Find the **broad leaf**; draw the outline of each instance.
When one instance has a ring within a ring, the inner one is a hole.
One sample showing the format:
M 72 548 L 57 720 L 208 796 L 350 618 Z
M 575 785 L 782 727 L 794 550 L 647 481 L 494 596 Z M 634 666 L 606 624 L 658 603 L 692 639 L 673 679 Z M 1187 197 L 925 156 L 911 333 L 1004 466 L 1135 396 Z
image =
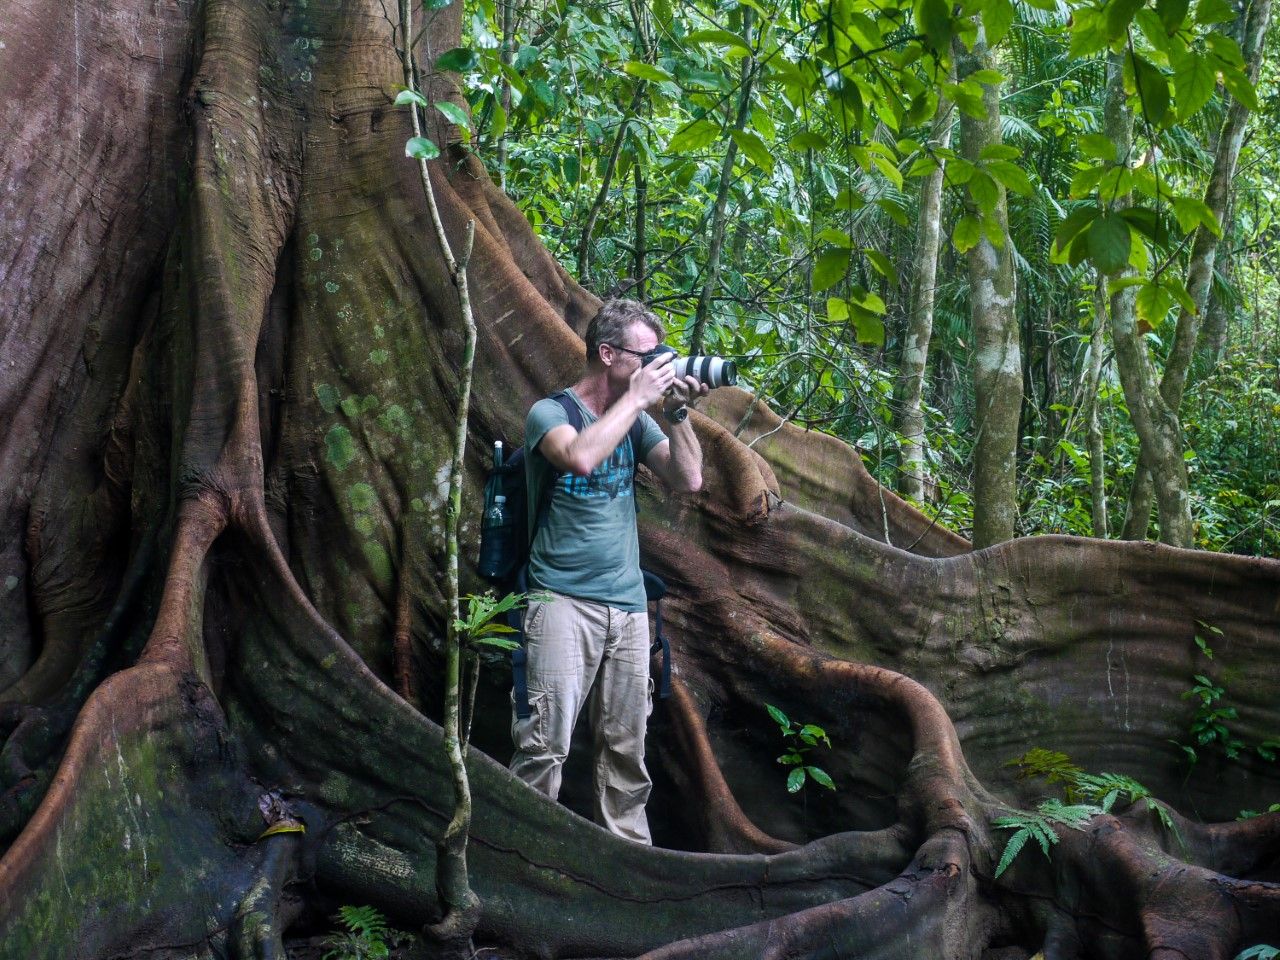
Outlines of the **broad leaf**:
M 677 131 L 668 144 L 668 152 L 677 154 L 701 150 L 718 139 L 721 133 L 720 126 L 710 121 L 702 119 L 694 121 Z
M 1006 35 L 1014 20 L 1016 10 L 1010 0 L 988 0 L 983 5 L 980 13 L 985 31 L 988 44 L 994 46 Z
M 747 130 L 733 130 L 729 134 L 748 158 L 767 173 L 772 173 L 774 168 L 775 160 L 769 149 L 762 139 L 754 132 Z
M 396 97 L 394 102 L 396 106 L 402 106 L 408 104 L 414 104 L 425 109 L 428 105 L 427 99 L 415 90 L 405 89 L 399 92 Z
M 1142 57 L 1135 55 L 1132 59 L 1136 84 L 1143 114 L 1154 125 L 1158 126 L 1162 125 L 1168 113 L 1170 102 L 1168 79 L 1158 68 Z
M 952 241 L 959 253 L 966 253 L 976 245 L 981 237 L 981 226 L 977 219 L 971 216 L 964 216 L 955 225 L 952 235 Z
M 847 271 L 851 257 L 851 251 L 847 249 L 834 249 L 827 251 L 820 255 L 815 263 L 813 273 L 813 288 L 815 293 L 823 291 L 833 286 L 841 280 Z
M 788 792 L 795 793 L 799 791 L 805 782 L 806 774 L 804 767 L 797 767 L 790 772 L 787 778 L 786 785 Z
M 658 67 L 641 61 L 632 61 L 624 62 L 623 67 L 624 72 L 631 76 L 647 81 L 658 82 L 674 82 L 674 78 L 670 74 Z
M 476 52 L 467 48 L 457 47 L 445 52 L 438 57 L 435 63 L 435 70 L 440 71 L 453 71 L 464 73 L 474 68 L 480 62 Z
M 709 44 L 738 48 L 743 54 L 751 55 L 753 51 L 749 44 L 741 37 L 729 31 L 720 29 L 706 29 L 694 31 L 687 35 L 685 39 L 688 43 L 696 45 Z
M 436 109 L 452 122 L 466 130 L 470 131 L 472 129 L 470 119 L 465 110 L 452 102 L 443 100 L 435 104 Z
M 428 161 L 440 156 L 440 150 L 432 141 L 424 137 L 412 137 L 405 143 L 405 155 L 416 160 Z
M 1113 213 L 1103 213 L 1091 225 L 1088 232 L 1088 254 L 1098 268 L 1105 274 L 1116 273 L 1128 263 L 1131 246 L 1130 225 L 1121 215 Z
M 1208 57 L 1193 50 L 1188 51 L 1172 58 L 1174 86 L 1178 120 L 1185 120 L 1197 113 L 1212 96 L 1216 82 L 1216 70 Z

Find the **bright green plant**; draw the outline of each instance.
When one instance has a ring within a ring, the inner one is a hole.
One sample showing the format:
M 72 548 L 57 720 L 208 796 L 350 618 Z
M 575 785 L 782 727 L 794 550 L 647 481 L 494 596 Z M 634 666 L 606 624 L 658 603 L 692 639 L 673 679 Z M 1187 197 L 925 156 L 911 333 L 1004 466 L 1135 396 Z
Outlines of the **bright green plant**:
M 814 724 L 800 724 L 793 721 L 781 710 L 770 704 L 766 704 L 767 711 L 778 727 L 786 745 L 785 752 L 777 758 L 777 763 L 790 768 L 786 783 L 788 792 L 795 793 L 802 789 L 809 779 L 830 790 L 835 790 L 835 785 L 825 770 L 808 762 L 808 754 L 821 743 L 830 749 L 831 743 L 824 729 Z
M 1104 812 L 1101 807 L 1090 804 L 1065 804 L 1056 799 L 1048 799 L 1039 804 L 1035 813 L 1019 811 L 993 820 L 991 825 L 997 829 L 1014 831 L 1007 842 L 994 876 L 999 877 L 1009 866 L 1028 841 L 1034 839 L 1040 847 L 1046 858 L 1050 858 L 1050 847 L 1058 842 L 1059 836 L 1053 825 L 1065 826 L 1071 829 L 1082 830 L 1092 817 Z
M 1124 774 L 1106 773 L 1091 774 L 1074 764 L 1065 753 L 1037 748 L 1033 748 L 1022 755 L 1006 762 L 1006 766 L 1017 767 L 1019 779 L 1041 779 L 1050 784 L 1061 784 L 1069 808 L 1092 809 L 1099 813 L 1111 813 L 1118 803 L 1126 808 L 1141 802 L 1181 843 L 1181 838 L 1167 808 L 1153 797 L 1145 786 Z
M 522 608 L 529 599 L 537 599 L 536 595 L 517 593 L 509 593 L 499 599 L 491 591 L 478 595 L 467 595 L 467 610 L 465 618 L 460 618 L 454 622 L 457 634 L 473 652 L 479 648 L 486 648 L 508 651 L 517 649 L 519 644 L 505 635 L 517 632 L 499 618 L 512 610 Z
M 376 960 L 389 957 L 391 949 L 406 944 L 414 939 L 413 935 L 390 927 L 386 917 L 373 906 L 342 906 L 334 918 L 344 929 L 326 937 L 323 944 L 328 949 L 321 960 Z

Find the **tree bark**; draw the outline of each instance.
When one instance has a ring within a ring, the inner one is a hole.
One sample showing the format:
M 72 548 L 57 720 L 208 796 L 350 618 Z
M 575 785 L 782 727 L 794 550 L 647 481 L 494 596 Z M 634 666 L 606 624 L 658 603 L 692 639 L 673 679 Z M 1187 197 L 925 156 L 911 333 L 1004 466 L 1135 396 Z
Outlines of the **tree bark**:
M 737 141 L 730 136 L 721 166 L 716 199 L 713 209 L 710 227 L 711 233 L 705 268 L 705 280 L 696 306 L 693 326 L 690 333 L 688 351 L 690 356 L 702 355 L 712 301 L 718 290 L 726 221 L 727 200 L 733 180 L 733 169 L 737 154 Z M 730 131 L 743 131 L 750 114 L 752 93 L 756 77 L 756 65 L 754 56 L 745 56 L 742 61 L 739 100 Z M 752 8 L 743 7 L 743 37 L 748 46 L 752 43 L 751 30 L 754 18 Z
M 1161 541 L 1174 546 L 1190 547 L 1194 541 L 1186 467 L 1182 454 L 1182 439 L 1176 413 L 1161 397 L 1156 370 L 1136 323 L 1134 287 L 1125 287 L 1112 293 L 1110 299 L 1110 321 L 1117 366 L 1129 411 L 1143 451 L 1153 470 L 1159 515 Z M 1107 85 L 1104 112 L 1105 133 L 1116 146 L 1117 155 L 1125 163 L 1131 163 L 1133 114 L 1128 105 L 1123 83 L 1123 54 L 1108 55 Z M 1128 193 L 1114 198 L 1111 204 L 1112 216 L 1129 205 Z M 1132 275 L 1132 269 L 1127 266 L 1117 273 L 1118 278 Z
M 413 929 L 442 916 L 436 850 L 453 812 L 438 702 L 419 713 L 392 690 L 398 582 L 406 577 L 423 617 L 409 625 L 438 691 L 446 623 L 444 531 L 464 337 L 458 294 L 414 165 L 402 156 L 411 118 L 391 105 L 403 75 L 377 1 L 311 0 L 304 14 L 246 0 L 86 8 L 26 3 L 0 11 L 21 68 L 0 73 L 0 130 L 21 132 L 0 157 L 7 231 L 1 232 L 4 423 L 0 525 L 26 599 L 4 637 L 9 678 L 0 705 L 0 942 L 13 957 L 282 956 L 292 929 L 318 929 L 334 903 L 371 903 Z M 1026 539 L 978 551 L 877 486 L 849 445 L 753 414 L 766 436 L 749 448 L 731 436 L 751 397 L 719 390 L 692 417 L 707 455 L 702 493 L 664 499 L 641 477 L 643 557 L 671 588 L 663 607 L 682 685 L 649 747 L 664 772 L 650 808 L 662 847 L 617 839 L 518 782 L 507 772 L 509 689 L 482 681 L 469 772 L 474 804 L 468 867 L 484 906 L 476 937 L 536 957 L 868 955 L 972 960 L 994 946 L 1030 953 L 1082 943 L 1104 960 L 1140 955 L 1229 956 L 1280 928 L 1274 872 L 1280 816 L 1232 820 L 1241 807 L 1266 808 L 1280 779 L 1256 757 L 1186 779 L 1167 740 L 1185 737 L 1190 710 L 1179 710 L 1199 620 L 1223 631 L 1242 734 L 1256 740 L 1280 726 L 1280 562 L 1066 538 Z M 529 403 L 573 378 L 584 358 L 580 333 L 597 305 L 539 245 L 524 219 L 430 109 L 427 132 L 446 154 L 426 165 L 446 237 L 476 228 L 468 274 L 478 336 L 466 476 L 477 485 L 493 439 L 518 437 Z M 1027 849 L 999 879 L 992 874 L 1009 834 L 992 823 L 1037 795 L 1004 762 L 1034 745 L 1062 749 L 1090 770 L 1121 770 L 1216 826 L 1173 818 L 1175 837 L 1141 803 L 1063 831 L 1049 858 Z M 835 744 L 823 761 L 840 790 L 802 805 L 786 793 L 766 702 L 825 726 Z M 434 13 L 425 42 L 436 52 L 459 44 L 461 4 Z M 461 584 L 472 589 L 477 508 L 463 504 Z M 462 103 L 451 75 L 426 72 L 423 94 Z M 895 544 L 880 544 L 883 509 Z M 79 88 L 64 80 L 90 61 Z
M 989 220 L 994 237 L 985 234 L 967 253 L 971 311 L 975 341 L 973 378 L 977 438 L 974 451 L 974 547 L 985 547 L 1014 538 L 1017 516 L 1017 452 L 1023 391 L 1020 342 L 1016 311 L 1016 286 L 1004 185 L 994 180 L 998 199 Z M 980 120 L 961 113 L 961 155 L 970 162 L 981 165 L 983 149 L 1002 143 L 998 85 L 983 84 L 986 117 Z M 994 69 L 994 60 L 986 43 L 983 28 L 978 24 L 973 49 L 965 50 L 959 42 L 955 43 L 957 79 L 961 81 L 978 70 Z
M 922 394 L 932 331 L 938 258 L 941 230 L 941 201 L 945 170 L 945 157 L 936 157 L 938 165 L 922 182 L 910 306 L 895 393 L 895 430 L 899 439 L 899 456 L 898 493 L 919 503 L 924 500 L 928 471 L 924 455 L 924 422 L 922 410 Z M 951 141 L 952 112 L 950 105 L 941 98 L 930 139 L 933 148 L 948 149 Z
M 1201 225 L 1196 231 L 1185 283 L 1195 309 L 1180 308 L 1172 346 L 1159 387 L 1161 399 L 1174 416 L 1178 415 L 1204 317 L 1209 311 L 1213 277 L 1220 237 Z M 1223 90 L 1229 105 L 1218 139 L 1214 162 L 1204 201 L 1226 233 L 1236 167 L 1246 128 L 1247 109 Z M 1125 539 L 1143 539 L 1146 535 L 1154 496 L 1153 469 L 1150 455 L 1144 450 L 1131 490 L 1123 535 Z M 1270 18 L 1271 0 L 1253 0 L 1248 8 L 1243 47 L 1249 82 L 1256 86 L 1263 54 L 1263 43 Z M 1189 535 L 1181 545 L 1191 546 Z
M 1104 539 L 1109 536 L 1109 523 L 1106 490 L 1106 468 L 1105 449 L 1099 417 L 1099 390 L 1101 378 L 1107 303 L 1105 277 L 1098 273 L 1096 281 L 1093 303 L 1094 307 L 1093 327 L 1089 345 L 1089 363 L 1084 392 L 1088 411 L 1086 423 L 1089 453 L 1091 492 L 1091 519 L 1093 536 Z

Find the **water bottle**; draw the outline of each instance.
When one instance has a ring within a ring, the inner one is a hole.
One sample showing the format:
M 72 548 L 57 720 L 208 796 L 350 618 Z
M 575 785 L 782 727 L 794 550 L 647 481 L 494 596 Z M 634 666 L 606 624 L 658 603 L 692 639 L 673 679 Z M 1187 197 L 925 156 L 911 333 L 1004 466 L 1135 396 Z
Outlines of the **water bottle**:
M 485 526 L 491 528 L 497 528 L 505 525 L 505 503 L 506 499 L 504 495 L 496 495 L 493 504 L 485 516 L 484 521 Z
M 503 465 L 503 442 L 499 440 L 494 442 L 494 469 L 500 469 Z

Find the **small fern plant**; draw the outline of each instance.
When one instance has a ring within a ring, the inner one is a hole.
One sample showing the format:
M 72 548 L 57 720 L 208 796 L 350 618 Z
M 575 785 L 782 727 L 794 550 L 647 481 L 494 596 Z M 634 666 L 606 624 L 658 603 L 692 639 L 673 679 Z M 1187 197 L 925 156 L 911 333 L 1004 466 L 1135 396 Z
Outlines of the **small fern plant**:
M 1046 858 L 1051 858 L 1050 848 L 1059 841 L 1059 835 L 1055 829 L 1055 824 L 1082 831 L 1090 818 L 1103 812 L 1100 807 L 1090 804 L 1065 804 L 1054 798 L 1042 802 L 1035 813 L 1019 811 L 1007 816 L 994 819 L 991 825 L 997 829 L 1014 831 L 1007 842 L 995 872 L 997 878 L 1007 869 L 1029 840 L 1036 840 Z
M 389 957 L 391 949 L 413 940 L 412 935 L 392 928 L 383 914 L 373 906 L 342 906 L 334 918 L 344 929 L 325 938 L 323 945 L 328 948 L 321 960 L 382 960 Z

